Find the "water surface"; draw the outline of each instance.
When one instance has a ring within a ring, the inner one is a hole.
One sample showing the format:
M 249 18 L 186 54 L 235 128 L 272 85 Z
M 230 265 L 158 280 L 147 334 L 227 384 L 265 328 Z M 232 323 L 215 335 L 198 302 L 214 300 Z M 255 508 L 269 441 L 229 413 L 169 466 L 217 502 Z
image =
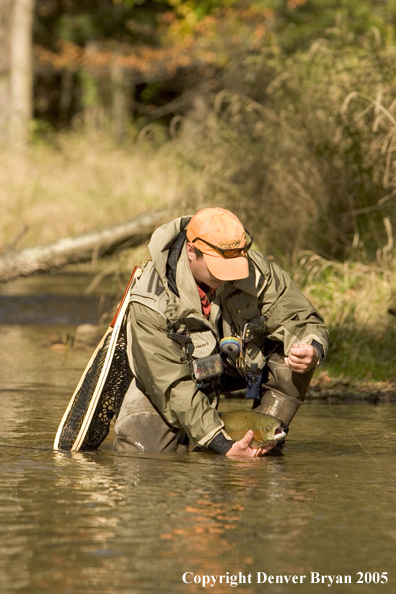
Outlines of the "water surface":
M 0 328 L 1 375 L 0 398 L 2 417 L 0 428 L 0 594 L 154 593 L 211 592 L 231 591 L 285 593 L 319 593 L 331 590 L 349 594 L 380 592 L 388 594 L 396 592 L 396 574 L 393 563 L 396 534 L 396 480 L 395 476 L 396 406 L 304 404 L 292 424 L 284 457 L 234 462 L 212 454 L 147 455 L 126 458 L 113 454 L 110 436 L 97 452 L 79 454 L 52 452 L 52 445 L 58 424 L 92 349 L 54 348 L 52 335 L 73 333 L 78 320 L 71 318 L 67 324 L 3 324 Z M 245 401 L 222 402 L 222 408 L 246 407 Z M 352 583 L 329 585 L 328 574 L 346 582 L 350 578 Z M 202 587 L 205 577 L 218 580 L 215 586 Z M 388 583 L 373 583 L 386 571 Z M 304 583 L 284 583 L 293 576 Z M 311 583 L 311 571 L 314 580 L 323 578 L 324 584 Z M 239 585 L 229 584 L 234 575 Z M 363 583 L 357 583 L 361 571 Z M 225 576 L 221 585 L 218 576 Z

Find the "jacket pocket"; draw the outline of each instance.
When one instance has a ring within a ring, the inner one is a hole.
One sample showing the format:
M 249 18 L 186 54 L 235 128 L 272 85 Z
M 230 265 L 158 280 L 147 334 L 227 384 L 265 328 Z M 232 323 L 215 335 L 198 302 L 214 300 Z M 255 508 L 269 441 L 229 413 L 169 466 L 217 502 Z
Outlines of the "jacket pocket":
M 216 352 L 217 348 L 217 341 L 215 337 L 209 329 L 208 331 L 198 332 L 191 332 L 190 336 L 194 346 L 194 350 L 192 356 L 195 359 L 206 357 Z
M 249 321 L 260 316 L 259 303 L 257 298 L 243 292 L 240 292 L 228 299 L 227 303 L 227 307 L 230 311 L 233 321 L 241 328 Z

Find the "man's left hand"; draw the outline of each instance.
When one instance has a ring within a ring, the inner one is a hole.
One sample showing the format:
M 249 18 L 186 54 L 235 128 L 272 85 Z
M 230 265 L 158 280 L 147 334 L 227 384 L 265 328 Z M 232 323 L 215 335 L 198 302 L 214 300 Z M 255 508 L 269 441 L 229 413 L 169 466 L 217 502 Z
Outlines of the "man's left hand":
M 259 457 L 263 456 L 275 446 L 275 442 L 269 444 L 260 448 L 253 448 L 249 445 L 253 439 L 254 435 L 253 431 L 249 430 L 241 440 L 234 442 L 231 448 L 225 455 L 228 457 L 240 456 L 249 457 Z
M 292 371 L 303 374 L 309 371 L 315 367 L 319 359 L 317 351 L 312 345 L 305 343 L 294 344 L 290 351 L 289 356 L 284 358 L 285 363 Z

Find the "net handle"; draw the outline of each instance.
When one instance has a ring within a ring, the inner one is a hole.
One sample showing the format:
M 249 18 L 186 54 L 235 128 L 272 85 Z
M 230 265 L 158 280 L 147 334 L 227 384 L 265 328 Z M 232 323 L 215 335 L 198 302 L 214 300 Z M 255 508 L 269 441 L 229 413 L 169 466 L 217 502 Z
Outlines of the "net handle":
M 124 293 L 123 297 L 119 305 L 115 315 L 111 323 L 110 322 L 110 327 L 114 328 L 117 319 L 120 311 L 126 298 L 129 293 L 134 277 L 137 271 L 138 270 L 142 268 L 139 266 L 135 266 L 126 289 Z

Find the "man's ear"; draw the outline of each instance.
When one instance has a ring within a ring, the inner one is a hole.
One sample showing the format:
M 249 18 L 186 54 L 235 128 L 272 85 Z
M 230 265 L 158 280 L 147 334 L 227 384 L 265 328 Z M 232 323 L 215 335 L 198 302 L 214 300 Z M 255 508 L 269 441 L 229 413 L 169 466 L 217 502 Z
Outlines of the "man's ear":
M 187 255 L 189 262 L 193 262 L 196 257 L 194 248 L 192 244 L 188 242 L 186 245 Z

